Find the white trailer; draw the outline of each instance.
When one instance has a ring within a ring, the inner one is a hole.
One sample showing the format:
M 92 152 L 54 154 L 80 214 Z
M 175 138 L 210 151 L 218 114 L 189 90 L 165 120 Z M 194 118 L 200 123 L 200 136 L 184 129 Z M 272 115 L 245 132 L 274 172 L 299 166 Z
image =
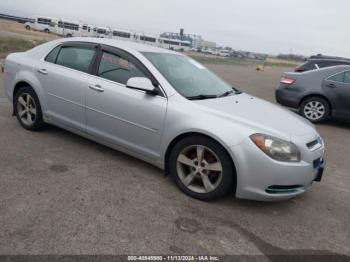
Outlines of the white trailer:
M 35 17 L 34 18 L 34 22 L 26 22 L 25 24 L 25 28 L 28 30 L 40 31 L 48 33 L 54 32 L 57 23 L 57 19 L 51 17 L 37 16 Z
M 83 23 L 81 26 L 81 30 L 80 30 L 82 38 L 83 37 L 90 37 L 94 35 L 94 30 L 93 32 L 94 26 L 90 24 Z
M 182 51 L 190 51 L 190 43 L 189 41 L 185 41 L 174 39 L 164 38 L 160 38 L 158 39 L 159 45 L 160 47 L 173 50 Z
M 93 35 L 94 37 L 103 38 L 111 38 L 111 32 L 110 28 L 106 27 L 95 27 L 93 30 Z
M 150 35 L 142 33 L 135 33 L 133 37 L 136 42 L 150 45 L 157 46 L 158 46 L 158 38 L 156 36 L 152 35 Z
M 72 37 L 81 36 L 81 22 L 76 21 L 72 21 L 60 19 L 59 21 L 58 19 L 57 25 L 55 31 L 56 34 L 66 37 Z
M 132 39 L 133 41 L 133 35 L 131 31 L 120 29 L 112 29 L 112 31 L 111 35 L 112 39 L 127 40 L 131 41 Z
M 222 57 L 230 57 L 231 56 L 231 52 L 227 50 L 223 50 L 219 51 L 218 55 Z

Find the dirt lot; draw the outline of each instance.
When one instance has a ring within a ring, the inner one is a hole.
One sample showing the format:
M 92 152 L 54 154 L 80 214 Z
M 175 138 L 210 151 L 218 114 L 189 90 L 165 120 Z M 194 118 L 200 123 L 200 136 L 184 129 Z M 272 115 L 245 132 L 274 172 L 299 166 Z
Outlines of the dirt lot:
M 350 255 L 350 180 L 349 171 L 350 137 L 350 124 L 331 122 L 317 127 L 327 143 L 327 168 L 323 181 L 315 184 L 307 193 L 290 201 L 275 203 L 262 203 L 235 199 L 233 195 L 212 203 L 201 202 L 190 198 L 179 192 L 169 177 L 164 177 L 162 171 L 143 162 L 54 127 L 39 133 L 26 132 L 11 115 L 11 107 L 4 97 L 3 86 L 0 84 L 0 188 L 0 254 L 194 254 L 306 254 L 315 253 L 330 254 L 334 253 Z M 273 101 L 273 92 L 283 68 L 267 68 L 266 72 L 255 72 L 253 67 L 215 65 L 210 67 L 228 81 L 248 93 Z
M 350 124 L 333 122 L 316 126 L 326 142 L 327 167 L 322 183 L 317 183 L 305 194 L 289 201 L 274 203 L 264 203 L 235 199 L 233 195 L 212 203 L 201 202 L 190 198 L 179 192 L 169 177 L 164 177 L 162 171 L 143 162 L 55 127 L 50 127 L 45 132 L 34 133 L 25 131 L 11 115 L 11 106 L 5 97 L 2 81 L 0 76 L 0 254 L 209 254 L 343 254 L 350 255 L 350 161 Z M 265 72 L 256 72 L 253 65 L 209 65 L 212 70 L 243 91 L 274 102 L 274 89 L 282 72 L 291 68 L 267 67 Z M 18 31 L 19 27 L 4 30 L 5 23 L 0 22 L 0 34 L 12 34 L 18 37 L 52 37 L 38 32 Z

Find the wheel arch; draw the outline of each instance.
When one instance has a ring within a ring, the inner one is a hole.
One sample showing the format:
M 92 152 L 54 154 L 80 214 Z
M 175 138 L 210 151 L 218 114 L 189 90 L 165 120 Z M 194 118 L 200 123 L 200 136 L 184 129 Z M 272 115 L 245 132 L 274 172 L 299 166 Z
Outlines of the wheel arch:
M 20 70 L 16 75 L 16 77 L 12 85 L 13 88 L 12 93 L 12 102 L 14 102 L 15 96 L 19 89 L 24 86 L 30 86 L 34 91 L 38 97 L 42 110 L 43 114 L 47 109 L 46 96 L 45 91 L 43 87 L 40 82 L 40 80 L 37 75 L 32 72 L 28 70 Z
M 164 167 L 165 175 L 169 175 L 169 160 L 170 154 L 175 145 L 180 141 L 185 138 L 191 136 L 200 136 L 205 137 L 219 144 L 225 151 L 228 155 L 231 161 L 232 166 L 234 171 L 233 176 L 234 183 L 232 184 L 234 185 L 236 191 L 237 181 L 237 168 L 234 160 L 229 152 L 227 147 L 222 144 L 224 143 L 221 142 L 209 135 L 198 132 L 193 131 L 180 134 L 173 139 L 169 144 L 166 150 L 164 157 Z
M 13 90 L 12 99 L 13 111 L 12 115 L 15 115 L 15 98 L 18 91 L 23 87 L 28 86 L 34 89 L 32 85 L 26 81 L 20 80 L 22 81 L 18 81 L 15 85 Z
M 323 99 L 327 102 L 330 107 L 330 115 L 332 115 L 332 111 L 334 108 L 334 107 L 330 99 L 328 99 L 325 95 L 316 93 L 311 93 L 313 94 L 309 94 L 303 97 L 300 101 L 298 107 L 300 108 L 303 102 L 307 99 L 313 97 L 318 97 Z
M 46 106 L 44 96 L 44 92 L 41 87 L 39 80 L 34 77 L 30 76 L 32 75 L 23 74 L 17 81 L 14 85 L 14 87 L 12 93 L 12 94 L 13 114 L 15 111 L 14 107 L 15 105 L 15 97 L 18 91 L 21 87 L 28 86 L 32 88 L 38 97 L 42 110 L 44 113 L 46 110 Z

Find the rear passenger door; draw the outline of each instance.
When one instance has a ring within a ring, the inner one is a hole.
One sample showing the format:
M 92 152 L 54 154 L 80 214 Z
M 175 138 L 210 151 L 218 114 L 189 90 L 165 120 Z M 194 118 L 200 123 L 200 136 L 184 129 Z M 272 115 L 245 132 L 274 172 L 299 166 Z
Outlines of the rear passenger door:
M 323 84 L 323 88 L 328 97 L 333 101 L 334 109 L 339 116 L 343 116 L 347 117 L 350 116 L 350 70 L 338 73 L 329 77 L 324 80 Z
M 159 151 L 161 138 L 167 106 L 167 99 L 160 90 L 159 95 L 151 95 L 147 94 L 143 91 L 127 88 L 126 84 L 129 79 L 133 77 L 147 77 L 157 86 L 157 81 L 143 65 L 143 64 L 130 54 L 124 51 L 119 49 L 102 46 L 95 67 L 95 76 L 91 76 L 87 92 L 86 99 L 87 132 L 92 135 L 97 136 L 108 142 L 128 149 L 149 159 L 157 159 L 159 156 Z
M 37 71 L 42 85 L 46 91 L 47 103 L 47 110 L 46 115 L 49 119 L 49 121 L 58 125 L 63 125 L 64 127 L 77 129 L 83 131 L 86 129 L 85 106 L 85 95 L 89 78 L 89 74 L 92 69 L 92 65 L 98 45 L 94 44 L 73 42 L 64 44 L 55 48 L 45 59 L 45 61 Z

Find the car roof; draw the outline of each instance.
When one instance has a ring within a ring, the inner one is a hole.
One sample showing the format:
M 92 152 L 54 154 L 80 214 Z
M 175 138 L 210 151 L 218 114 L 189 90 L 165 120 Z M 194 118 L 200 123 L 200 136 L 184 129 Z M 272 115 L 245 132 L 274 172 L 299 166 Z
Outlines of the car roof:
M 284 75 L 289 76 L 291 76 L 297 78 L 303 78 L 308 76 L 315 80 L 316 81 L 335 74 L 350 70 L 350 65 L 338 65 L 336 66 L 326 67 L 318 69 L 310 70 L 303 72 L 285 72 Z
M 302 73 L 308 74 L 307 73 L 311 74 L 315 73 L 316 75 L 319 71 L 319 73 L 326 72 L 336 73 L 344 71 L 350 70 L 350 65 L 336 65 L 338 66 L 333 66 L 321 68 L 320 69 L 310 70 Z
M 334 56 L 320 55 L 313 55 L 308 58 L 310 59 L 330 59 L 345 60 L 349 60 L 350 58 L 342 57 L 338 56 Z
M 61 44 L 62 43 L 67 42 L 81 42 L 94 43 L 103 44 L 118 48 L 124 49 L 130 51 L 144 52 L 163 53 L 174 54 L 181 55 L 181 54 L 170 50 L 153 46 L 145 44 L 142 44 L 124 40 L 119 40 L 102 38 L 88 37 L 75 37 L 71 38 L 60 39 Z
M 350 59 L 348 60 L 344 58 L 344 59 L 327 58 L 326 58 L 311 58 L 306 61 L 307 62 L 316 62 L 314 61 L 319 62 L 319 61 L 326 62 L 341 62 L 350 63 Z

